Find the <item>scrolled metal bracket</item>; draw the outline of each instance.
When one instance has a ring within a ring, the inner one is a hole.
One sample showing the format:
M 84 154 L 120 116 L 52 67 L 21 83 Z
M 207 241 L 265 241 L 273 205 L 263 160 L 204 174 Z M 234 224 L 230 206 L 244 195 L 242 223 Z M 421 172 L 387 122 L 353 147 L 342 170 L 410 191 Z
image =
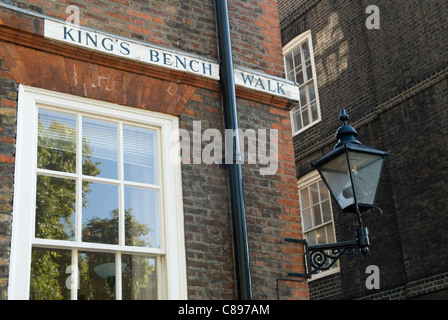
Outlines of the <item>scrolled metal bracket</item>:
M 318 245 L 309 245 L 305 239 L 284 238 L 284 241 L 303 244 L 304 246 L 305 262 L 306 273 L 288 273 L 288 276 L 295 277 L 302 277 L 311 278 L 312 275 L 322 271 L 330 269 L 338 260 L 345 253 L 352 255 L 358 247 L 365 256 L 369 251 L 370 242 L 368 229 L 364 224 L 362 220 L 361 213 L 357 206 L 356 215 L 356 222 L 349 224 L 343 224 L 339 219 L 339 213 L 336 217 L 336 220 L 339 224 L 347 227 L 356 235 L 354 240 Z M 380 215 L 375 220 L 370 221 L 369 225 L 375 222 L 382 216 L 382 210 L 378 207 L 373 206 L 365 211 L 367 212 L 375 211 Z M 342 212 L 342 214 L 349 213 L 347 212 Z
M 359 241 L 357 240 L 310 246 L 307 241 L 303 239 L 285 238 L 284 241 L 304 244 L 305 253 L 306 269 L 306 273 L 288 273 L 288 276 L 295 277 L 302 277 L 311 278 L 311 276 L 319 271 L 327 270 L 331 268 L 344 253 L 350 255 L 354 253 L 356 248 L 359 247 Z
M 290 242 L 304 244 L 306 267 L 306 273 L 288 273 L 288 276 L 295 277 L 302 277 L 311 278 L 312 275 L 322 271 L 330 269 L 342 255 L 346 253 L 349 255 L 353 255 L 356 249 L 360 248 L 361 252 L 365 254 L 368 253 L 369 241 L 367 228 L 363 227 L 359 233 L 358 231 L 358 236 L 355 240 L 310 246 L 306 240 L 302 239 L 284 238 L 285 241 Z

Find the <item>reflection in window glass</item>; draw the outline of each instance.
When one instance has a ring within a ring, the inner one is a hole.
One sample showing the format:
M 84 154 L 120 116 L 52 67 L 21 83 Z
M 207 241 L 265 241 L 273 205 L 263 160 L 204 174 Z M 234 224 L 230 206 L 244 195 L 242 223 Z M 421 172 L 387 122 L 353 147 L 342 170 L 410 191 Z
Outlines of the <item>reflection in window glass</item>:
M 70 300 L 71 296 L 71 292 L 66 284 L 67 278 L 71 275 L 65 272 L 71 264 L 71 251 L 65 250 L 33 248 L 31 255 L 30 300 Z
M 118 128 L 117 124 L 112 123 L 95 119 L 83 118 L 83 125 L 82 129 L 83 135 L 83 174 L 97 176 L 106 178 L 117 179 L 118 177 Z
M 116 185 L 94 182 L 83 182 L 83 188 L 82 233 L 82 241 L 89 242 L 112 244 L 118 244 L 118 217 L 119 213 L 118 206 L 118 186 Z
M 327 227 L 333 228 L 332 219 L 332 213 L 328 190 L 321 180 L 319 180 L 299 190 L 303 225 L 306 237 L 310 243 L 327 243 L 328 236 L 327 232 L 330 228 L 320 227 L 327 225 Z
M 323 244 L 328 243 L 327 240 L 325 229 L 325 227 L 321 227 L 321 228 L 316 229 L 316 233 L 317 239 L 318 244 Z
M 74 240 L 75 232 L 75 217 L 76 195 L 76 180 L 39 175 L 37 176 L 36 197 L 36 210 L 35 233 L 36 238 L 66 240 Z
M 38 145 L 37 164 L 38 168 L 73 173 L 76 171 L 76 116 L 48 110 L 40 109 L 38 117 Z
M 157 299 L 157 273 L 155 259 L 142 256 L 132 255 L 122 255 L 122 262 L 125 267 L 122 267 L 123 281 L 122 279 L 123 287 L 122 295 L 124 300 L 152 300 Z
M 114 300 L 116 296 L 115 291 L 116 282 L 115 259 L 115 255 L 110 253 L 79 252 L 78 259 L 80 283 L 80 288 L 78 291 L 78 300 Z
M 290 52 L 284 56 L 285 64 L 287 72 L 287 79 L 294 81 L 299 85 L 299 93 L 300 91 L 299 101 L 291 112 L 293 115 L 292 120 L 293 130 L 296 132 L 318 121 L 319 117 L 319 113 L 317 99 L 315 75 L 313 73 L 313 60 L 312 60 L 310 48 L 311 43 L 310 38 L 299 44 Z
M 311 212 L 310 208 L 306 208 L 308 209 L 303 209 L 302 213 L 303 225 L 305 230 L 311 229 L 313 225 L 311 216 Z
M 332 220 L 332 213 L 330 201 L 329 199 L 328 199 L 321 203 L 322 208 L 323 222 L 328 222 Z
M 157 131 L 139 126 L 124 123 L 119 119 L 94 119 L 81 113 L 76 115 L 39 108 L 38 130 L 36 184 L 35 239 L 32 250 L 30 292 L 31 299 L 67 300 L 76 297 L 80 300 L 149 299 L 159 299 L 158 276 L 160 259 L 151 251 L 142 248 L 161 248 L 161 223 L 159 203 L 160 191 L 158 187 L 157 160 Z M 127 245 L 126 254 L 121 252 L 122 244 Z M 76 287 L 68 279 L 76 280 L 80 286 Z M 80 271 L 71 277 L 74 270 Z M 120 263 L 121 269 L 117 267 L 116 263 Z M 61 250 L 53 248 L 66 248 Z
M 321 205 L 317 204 L 313 206 L 313 213 L 314 221 L 314 225 L 318 225 L 322 224 L 322 220 L 320 206 Z
M 156 141 L 156 132 L 152 130 L 136 127 L 128 126 L 124 125 L 123 130 L 124 166 L 124 180 L 152 184 L 157 184 L 156 157 L 155 151 Z
M 328 189 L 321 179 L 299 188 L 301 216 L 302 214 L 302 224 L 304 232 L 304 235 L 309 245 L 316 245 L 336 242 L 335 238 L 330 198 L 330 194 Z M 335 268 L 339 265 L 335 263 L 331 268 Z
M 157 190 L 146 189 L 134 187 L 125 187 L 125 221 L 126 245 L 160 248 L 159 221 L 158 194 Z

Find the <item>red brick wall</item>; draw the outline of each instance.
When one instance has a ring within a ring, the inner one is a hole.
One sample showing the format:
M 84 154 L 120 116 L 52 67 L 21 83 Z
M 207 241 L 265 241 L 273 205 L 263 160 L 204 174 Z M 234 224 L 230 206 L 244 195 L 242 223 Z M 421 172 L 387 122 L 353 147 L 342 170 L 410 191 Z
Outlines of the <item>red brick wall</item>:
M 214 4 L 214 0 L 198 1 L 176 1 L 164 0 L 141 2 L 143 1 L 120 0 L 116 1 L 108 0 L 82 1 L 84 0 L 61 1 L 27 0 L 17 2 L 18 7 L 65 21 L 68 15 L 65 11 L 68 5 L 77 5 L 80 10 L 80 25 L 86 27 L 137 40 L 189 52 L 218 60 Z M 284 72 L 283 60 L 281 52 L 281 42 L 277 4 L 276 0 L 254 1 L 245 1 L 229 0 L 229 13 L 232 36 L 232 44 L 234 51 L 234 64 L 255 69 L 279 76 L 283 76 Z
M 213 128 L 223 130 L 223 116 L 220 87 L 218 81 L 204 81 L 172 71 L 166 72 L 150 66 L 129 62 L 105 55 L 91 55 L 88 51 L 49 41 L 42 37 L 42 19 L 0 8 L 0 24 L 7 26 L 0 33 L 4 40 L 0 44 L 0 169 L 0 269 L 0 299 L 6 298 L 13 189 L 17 92 L 18 84 L 22 84 L 179 116 L 181 127 L 192 132 L 193 121 L 201 121 L 202 129 Z M 300 218 L 289 115 L 288 111 L 262 102 L 246 99 L 251 95 L 246 94 L 238 99 L 239 118 L 242 129 L 277 129 L 279 140 L 278 158 L 279 166 L 276 175 L 260 176 L 258 165 L 244 165 L 244 188 L 246 200 L 249 246 L 254 295 L 258 299 L 276 299 L 278 294 L 281 299 L 308 299 L 307 282 L 282 281 L 277 287 L 277 279 L 285 277 L 289 271 L 303 272 L 303 250 L 283 241 L 286 236 L 301 238 Z M 226 167 L 221 165 L 182 164 L 188 299 L 232 299 L 236 297 L 231 220 Z M 215 57 L 216 45 L 213 6 L 213 1 L 189 3 L 177 2 L 177 8 L 161 1 L 151 2 L 151 10 L 143 10 L 134 2 L 124 5 L 119 2 L 96 1 L 99 9 L 89 10 L 89 19 L 82 18 L 81 23 L 90 27 L 138 39 L 141 33 L 137 31 L 129 32 L 125 25 L 139 25 L 150 33 L 142 40 L 156 43 L 160 40 L 163 45 L 207 56 Z M 283 69 L 281 50 L 275 51 L 280 34 L 267 32 L 275 23 L 275 2 L 251 2 L 251 7 L 261 7 L 250 12 L 266 22 L 252 25 L 253 20 L 232 2 L 231 12 L 238 23 L 232 26 L 236 56 L 245 56 L 248 60 L 236 59 L 242 66 L 269 69 L 271 74 L 280 75 Z M 62 18 L 66 17 L 64 5 L 43 1 L 28 1 L 26 5 L 18 4 L 23 8 Z M 251 54 L 240 51 L 245 42 L 243 35 L 246 26 L 254 36 L 255 51 L 251 49 Z M 174 38 L 183 39 L 193 30 L 201 37 L 200 47 L 195 49 L 194 41 L 178 44 Z M 157 41 L 149 39 L 163 31 Z M 266 65 L 258 65 L 259 60 L 267 61 Z M 116 29 L 108 29 L 112 20 Z M 77 1 L 82 10 L 85 2 Z M 179 21 L 189 26 L 189 32 Z M 200 28 L 202 24 L 209 27 Z
M 254 295 L 256 299 L 287 299 L 308 299 L 308 289 L 307 282 L 282 281 L 276 284 L 277 279 L 285 277 L 288 272 L 295 272 L 304 273 L 303 247 L 283 241 L 285 237 L 302 238 L 302 234 L 294 154 L 291 132 L 289 125 L 290 119 L 288 111 L 275 108 L 262 104 L 238 99 L 240 127 L 244 130 L 253 128 L 255 123 L 257 128 L 278 130 L 278 168 L 276 174 L 263 176 L 259 174 L 259 169 L 264 165 L 244 165 L 243 170 L 247 217 L 247 223 Z

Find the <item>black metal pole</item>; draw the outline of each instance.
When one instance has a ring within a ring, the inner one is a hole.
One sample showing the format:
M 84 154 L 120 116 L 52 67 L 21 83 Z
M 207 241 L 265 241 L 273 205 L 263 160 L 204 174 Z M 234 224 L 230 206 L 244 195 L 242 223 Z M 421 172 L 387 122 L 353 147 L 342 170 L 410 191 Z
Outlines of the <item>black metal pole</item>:
M 229 22 L 227 0 L 215 0 L 215 7 L 217 24 L 218 42 L 218 46 L 220 58 L 220 69 L 223 94 L 223 101 L 225 116 L 225 121 L 226 129 L 231 129 L 235 133 L 233 136 L 233 160 L 232 164 L 227 164 L 229 176 L 229 187 L 231 203 L 234 245 L 237 280 L 238 298 L 241 300 L 252 300 L 252 291 L 246 223 L 245 205 L 243 187 L 240 146 L 239 144 L 237 111 L 236 100 L 234 75 Z

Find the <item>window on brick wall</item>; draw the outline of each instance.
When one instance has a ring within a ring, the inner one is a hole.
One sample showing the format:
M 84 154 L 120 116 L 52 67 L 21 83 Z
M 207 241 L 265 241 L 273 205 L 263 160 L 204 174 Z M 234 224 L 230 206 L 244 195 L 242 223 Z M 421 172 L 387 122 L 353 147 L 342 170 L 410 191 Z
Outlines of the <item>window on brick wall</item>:
M 311 32 L 307 31 L 290 41 L 283 49 L 286 74 L 286 78 L 299 84 L 299 89 L 300 93 L 299 100 L 295 107 L 291 111 L 291 119 L 293 134 L 297 134 L 308 128 L 316 123 L 320 121 L 320 109 L 314 61 L 312 43 Z
M 301 178 L 298 182 L 299 195 L 302 221 L 302 226 L 305 238 L 309 245 L 332 243 L 336 242 L 330 193 L 317 171 L 314 171 Z M 338 261 L 328 270 L 319 272 L 311 278 L 314 279 L 339 271 Z
M 19 96 L 16 174 L 9 295 L 10 299 L 143 299 L 186 298 L 186 275 L 184 259 L 182 200 L 180 190 L 180 167 L 172 160 L 174 144 L 170 135 L 178 126 L 177 118 L 53 92 L 21 86 Z

